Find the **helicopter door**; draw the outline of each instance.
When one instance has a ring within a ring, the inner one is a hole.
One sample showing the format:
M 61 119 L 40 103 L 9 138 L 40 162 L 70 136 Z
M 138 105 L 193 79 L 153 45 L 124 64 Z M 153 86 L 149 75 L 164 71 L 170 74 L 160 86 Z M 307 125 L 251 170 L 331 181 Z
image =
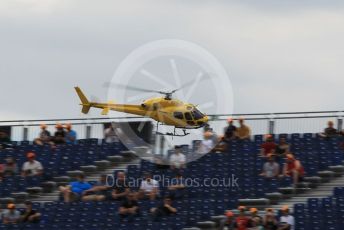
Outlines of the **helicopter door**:
M 190 112 L 185 112 L 184 115 L 185 115 L 185 119 L 186 119 L 188 124 L 190 125 L 194 125 L 195 123 L 193 120 L 193 118 Z

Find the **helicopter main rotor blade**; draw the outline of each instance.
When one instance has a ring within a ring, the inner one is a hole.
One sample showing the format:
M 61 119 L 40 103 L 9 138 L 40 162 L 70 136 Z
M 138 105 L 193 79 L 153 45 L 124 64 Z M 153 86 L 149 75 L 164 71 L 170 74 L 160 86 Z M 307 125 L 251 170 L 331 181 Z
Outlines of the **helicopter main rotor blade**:
M 194 85 L 195 79 L 192 80 L 184 84 L 180 87 L 177 89 L 172 90 L 170 93 L 174 93 L 180 90 L 188 87 L 192 85 L 193 83 Z M 209 77 L 211 76 L 207 75 L 206 76 L 199 80 L 199 82 L 209 79 L 211 78 Z
M 113 88 L 113 87 L 125 89 L 136 91 L 143 92 L 153 93 L 166 94 L 165 92 L 154 90 L 145 89 L 137 87 L 130 86 L 118 84 L 114 84 L 109 82 L 105 83 L 104 82 L 104 87 L 106 87 Z

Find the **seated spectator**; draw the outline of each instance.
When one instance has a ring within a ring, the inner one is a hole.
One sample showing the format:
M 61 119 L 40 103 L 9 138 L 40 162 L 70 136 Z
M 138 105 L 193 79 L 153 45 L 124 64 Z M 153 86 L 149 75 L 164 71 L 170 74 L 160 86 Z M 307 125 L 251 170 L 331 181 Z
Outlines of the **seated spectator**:
M 285 176 L 291 176 L 293 179 L 294 186 L 295 185 L 303 178 L 304 174 L 305 174 L 304 169 L 300 161 L 296 159 L 295 158 L 293 154 L 287 154 L 286 161 L 285 165 L 284 163 L 283 174 Z
M 9 157 L 4 160 L 6 161 L 5 164 L 3 166 L 3 176 L 13 176 L 17 174 L 18 172 L 18 167 L 16 162 L 14 158 L 13 157 Z
M 266 135 L 265 137 L 265 141 L 261 146 L 261 150 L 260 155 L 263 157 L 267 157 L 269 153 L 270 154 L 274 154 L 275 152 L 275 150 L 277 146 L 274 141 L 272 135 Z
M 117 200 L 124 200 L 130 191 L 129 185 L 127 184 L 126 180 L 125 173 L 120 171 L 119 173 L 118 171 L 115 179 L 113 188 L 112 193 L 112 199 Z
M 236 134 L 237 128 L 233 123 L 233 118 L 230 117 L 227 119 L 228 125 L 224 130 L 224 132 L 223 141 L 227 142 L 227 143 L 233 139 L 234 139 Z
M 295 221 L 293 216 L 289 214 L 289 207 L 286 205 L 281 208 L 282 214 L 281 218 L 280 216 L 280 221 L 279 225 L 278 230 L 294 230 L 295 228 Z
M 251 131 L 249 127 L 244 123 L 244 119 L 243 118 L 239 118 L 239 122 L 240 126 L 238 127 L 236 131 L 236 135 L 237 139 L 241 140 L 250 139 Z
M 226 211 L 225 214 L 225 218 L 222 220 L 220 222 L 219 230 L 223 230 L 225 229 L 230 230 L 234 230 L 235 228 L 235 224 L 234 215 L 232 211 Z
M 15 204 L 11 203 L 7 205 L 7 210 L 3 211 L 2 216 L 3 224 L 16 224 L 20 222 L 20 213 L 16 208 Z
M 65 140 L 67 144 L 76 144 L 77 142 L 77 135 L 76 131 L 72 130 L 72 125 L 69 123 L 65 125 L 66 130 L 65 135 Z
M 144 179 L 141 183 L 141 185 L 138 194 L 138 198 L 141 199 L 146 199 L 155 200 L 159 195 L 159 182 L 153 179 L 150 173 L 145 173 L 144 178 Z
M 43 167 L 41 163 L 39 161 L 35 160 L 36 155 L 32 152 L 29 152 L 27 155 L 27 159 L 29 160 L 25 162 L 22 167 L 22 175 L 23 177 L 32 176 L 41 176 L 43 173 Z
M 258 229 L 260 228 L 256 228 L 262 224 L 262 217 L 258 215 L 258 209 L 256 208 L 250 208 L 250 214 L 251 214 L 248 225 L 249 225 L 250 228 L 254 228 Z
M 41 217 L 41 213 L 37 212 L 39 211 L 34 210 L 32 206 L 32 202 L 30 201 L 26 201 L 25 204 L 25 210 L 21 212 L 21 222 L 25 222 L 36 223 L 40 222 Z
M 278 146 L 277 144 L 275 151 L 275 154 L 279 156 L 284 156 L 288 153 L 290 152 L 290 144 L 288 143 L 287 142 L 285 137 L 281 137 L 279 140 Z
M 172 179 L 171 184 L 168 188 L 169 194 L 169 196 L 173 199 L 179 199 L 183 197 L 185 193 L 185 186 L 183 178 L 181 174 L 179 173 L 177 173 L 175 177 L 175 178 Z
M 98 182 L 91 188 L 83 192 L 82 197 L 82 201 L 102 201 L 108 198 L 109 196 L 109 192 L 111 188 L 107 183 L 107 175 L 101 175 Z
M 262 224 L 262 222 L 260 218 L 258 217 L 255 217 L 251 218 L 251 228 L 250 226 L 249 230 L 265 230 Z
M 57 145 L 61 144 L 65 144 L 66 142 L 66 131 L 65 133 L 63 126 L 59 123 L 55 125 L 56 129 L 53 139 L 52 139 L 54 144 Z
M 10 138 L 6 132 L 0 130 L 0 149 L 4 149 L 11 148 L 13 147 L 11 143 L 11 139 Z
M 271 154 L 269 154 L 268 158 L 267 156 L 267 161 L 263 166 L 263 172 L 259 175 L 268 179 L 275 178 L 279 176 L 280 171 L 280 167 L 278 163 L 275 160 L 274 156 Z
M 278 226 L 278 222 L 274 214 L 274 212 L 272 208 L 267 208 L 269 209 L 266 209 L 265 215 L 263 219 L 263 225 L 265 229 L 266 230 L 277 230 Z
M 66 186 L 60 186 L 59 189 L 63 196 L 65 202 L 68 203 L 72 201 L 82 200 L 83 192 L 90 189 L 92 186 L 87 181 L 86 183 L 84 179 L 84 175 L 80 174 L 77 178 L 77 181 L 73 182 Z
M 208 130 L 204 132 L 203 137 L 204 135 L 204 141 L 203 139 L 200 146 L 200 150 L 199 153 L 204 154 L 211 152 L 215 146 L 216 143 L 214 142 L 213 133 L 209 130 Z
M 168 158 L 167 160 L 164 156 L 160 155 L 154 155 L 154 159 L 153 161 L 155 165 L 156 169 L 164 171 L 165 170 L 170 169 Z
M 39 137 L 34 140 L 34 143 L 38 145 L 42 145 L 41 146 L 45 144 L 45 143 L 49 143 L 50 145 L 51 141 L 51 135 L 49 131 L 47 130 L 47 126 L 45 124 L 41 124 L 40 129 L 41 127 L 41 133 L 40 131 Z
M 162 217 L 166 217 L 171 215 L 175 215 L 177 213 L 177 209 L 172 206 L 172 199 L 168 196 L 163 199 L 163 203 L 157 207 L 156 208 L 152 208 L 150 211 L 153 217 L 154 222 L 155 221 L 159 221 Z
M 337 129 L 334 128 L 334 123 L 333 121 L 329 121 L 328 123 L 328 127 L 324 129 L 324 132 L 319 134 L 320 137 L 329 138 L 334 137 L 338 135 L 338 133 Z
M 239 206 L 238 208 L 239 212 L 238 216 L 235 220 L 235 229 L 240 230 L 247 230 L 249 226 L 249 218 L 247 217 L 245 212 L 246 208 L 245 206 Z
M 134 193 L 131 192 L 127 194 L 126 199 L 123 200 L 119 208 L 119 214 L 120 220 L 121 222 L 124 218 L 128 218 L 128 222 L 132 222 L 134 217 L 139 216 L 139 210 L 140 212 L 139 206 Z
M 108 129 L 107 127 L 104 131 L 104 138 L 106 143 L 113 143 L 118 142 L 118 138 L 115 128 L 114 130 L 113 124 L 109 124 Z
M 173 154 L 171 154 L 170 159 L 171 170 L 172 169 L 176 169 L 185 168 L 186 158 L 184 154 L 183 155 L 181 146 L 175 146 L 175 150 Z

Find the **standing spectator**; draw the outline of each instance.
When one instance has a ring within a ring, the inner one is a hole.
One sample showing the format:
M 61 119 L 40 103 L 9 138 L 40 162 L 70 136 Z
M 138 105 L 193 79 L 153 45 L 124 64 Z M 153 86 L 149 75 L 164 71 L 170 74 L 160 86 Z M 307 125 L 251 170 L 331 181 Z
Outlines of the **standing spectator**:
M 249 127 L 244 123 L 244 118 L 239 118 L 239 123 L 240 125 L 238 129 L 237 127 L 236 133 L 236 137 L 240 140 L 250 139 L 251 131 Z
M 125 199 L 127 195 L 130 191 L 129 185 L 127 184 L 126 179 L 125 173 L 121 171 L 119 171 L 116 176 L 112 192 L 112 199 L 117 200 L 121 200 Z
M 329 138 L 334 137 L 338 135 L 338 133 L 337 129 L 334 128 L 334 122 L 332 121 L 328 121 L 328 127 L 324 129 L 324 132 L 318 135 L 322 136 L 320 137 Z
M 66 132 L 64 130 L 63 126 L 61 124 L 57 123 L 55 127 L 56 127 L 56 129 L 53 140 L 53 143 L 57 145 L 60 144 L 65 144 L 66 142 Z
M 273 139 L 273 136 L 269 134 L 265 136 L 265 141 L 261 146 L 261 150 L 260 154 L 263 158 L 264 157 L 268 156 L 268 154 L 274 154 L 275 152 L 275 150 L 277 146 Z
M 46 143 L 51 143 L 51 135 L 49 131 L 47 129 L 47 125 L 43 124 L 42 123 L 40 127 L 41 129 L 41 133 L 40 131 L 39 137 L 34 140 L 34 143 L 38 145 L 42 145 L 41 146 L 45 144 Z
M 172 200 L 169 196 L 165 197 L 162 204 L 155 208 L 153 208 L 150 210 L 153 217 L 154 221 L 159 221 L 162 217 L 171 216 L 169 215 L 174 215 L 177 213 L 177 209 L 172 206 Z
M 280 218 L 280 223 L 278 229 L 279 230 L 294 230 L 295 226 L 295 221 L 293 216 L 289 214 L 289 208 L 286 204 L 286 206 L 281 207 L 282 215 Z
M 286 161 L 285 165 L 284 163 L 283 174 L 285 176 L 291 176 L 293 179 L 294 186 L 295 185 L 303 178 L 304 174 L 305 174 L 304 169 L 300 161 L 296 159 L 295 158 L 293 154 L 287 154 Z
M 25 222 L 36 223 L 40 222 L 41 215 L 42 214 L 35 210 L 34 210 L 32 206 L 32 202 L 30 201 L 26 201 L 25 204 L 25 210 L 21 212 L 21 222 Z
M 228 211 L 225 212 L 225 218 L 222 220 L 220 222 L 219 230 L 224 230 L 226 228 L 228 230 L 234 230 L 235 228 L 235 223 L 234 216 L 233 212 L 228 210 Z
M 1 130 L 0 131 L 0 149 L 3 149 L 12 148 L 11 140 L 7 133 Z
M 66 203 L 68 203 L 72 201 L 81 200 L 83 195 L 83 192 L 90 189 L 93 186 L 87 182 L 85 182 L 85 179 L 83 174 L 79 174 L 77 178 L 77 181 L 73 182 L 66 186 L 60 186 L 59 189 L 63 196 Z
M 287 142 L 285 137 L 281 137 L 279 140 L 279 142 L 277 146 L 276 145 L 275 153 L 279 156 L 284 156 L 288 153 L 290 152 L 290 146 Z
M 14 158 L 13 157 L 9 157 L 5 159 L 6 162 L 3 167 L 3 176 L 13 176 L 17 174 L 18 172 L 18 167 L 16 162 Z
M 130 192 L 122 202 L 119 208 L 119 214 L 120 220 L 121 222 L 124 218 L 128 218 L 128 221 L 131 222 L 133 221 L 133 218 L 139 215 L 139 206 L 134 193 Z
M 267 162 L 265 163 L 263 167 L 263 171 L 260 175 L 268 179 L 274 178 L 278 177 L 278 176 L 280 172 L 280 168 L 279 164 L 275 161 L 274 156 L 271 154 L 269 154 L 267 158 Z
M 43 173 L 43 167 L 41 163 L 39 161 L 35 160 L 36 155 L 32 152 L 29 152 L 27 155 L 27 159 L 29 160 L 25 162 L 22 167 L 22 175 L 23 177 L 30 176 L 41 176 Z
M 256 227 L 260 225 L 262 221 L 262 217 L 258 215 L 258 209 L 253 207 L 254 208 L 250 208 L 250 212 L 251 216 L 249 220 L 249 224 L 247 224 L 251 227 Z M 257 223 L 257 219 L 259 220 Z
M 185 192 L 185 186 L 183 178 L 181 174 L 179 173 L 177 173 L 175 177 L 176 178 L 173 178 L 170 186 L 168 187 L 169 195 L 172 199 L 179 199 L 183 197 Z
M 239 214 L 235 221 L 235 224 L 236 230 L 247 230 L 249 226 L 249 219 L 246 215 L 245 213 L 246 207 L 244 206 L 240 206 L 238 207 L 239 213 Z
M 91 188 L 83 192 L 82 197 L 82 201 L 102 201 L 108 198 L 109 196 L 109 191 L 111 188 L 107 183 L 107 175 L 101 175 L 98 182 Z
M 265 215 L 263 219 L 263 225 L 265 229 L 266 230 L 277 230 L 278 226 L 278 222 L 274 214 L 274 212 L 272 208 L 268 208 L 265 213 Z
M 138 198 L 141 199 L 146 199 L 155 200 L 159 195 L 159 182 L 153 179 L 150 173 L 145 173 L 144 178 L 144 179 L 141 183 L 141 185 L 138 194 Z
M 20 219 L 20 213 L 16 208 L 15 204 L 11 203 L 7 205 L 7 210 L 5 210 L 2 214 L 3 225 L 4 224 L 14 224 L 19 223 Z
M 227 143 L 233 139 L 235 138 L 235 133 L 236 135 L 237 128 L 233 123 L 233 118 L 230 117 L 227 119 L 228 125 L 224 130 L 224 134 L 223 141 L 225 141 Z
M 118 137 L 115 130 L 113 126 L 113 124 L 109 124 L 108 129 L 107 127 L 104 131 L 104 138 L 106 143 L 111 143 L 118 142 Z
M 66 130 L 65 135 L 65 140 L 67 144 L 76 144 L 77 142 L 77 135 L 76 130 L 75 132 L 72 128 L 72 125 L 69 123 L 65 125 Z
M 198 151 L 202 154 L 206 154 L 212 151 L 215 146 L 214 140 L 213 137 L 213 133 L 209 130 L 208 130 L 204 132 L 203 137 L 204 135 L 204 140 L 202 140 L 200 147 L 200 151 Z
M 176 169 L 185 168 L 186 157 L 185 156 L 182 152 L 181 150 L 182 150 L 181 146 L 175 146 L 175 150 L 173 154 L 170 157 L 171 170 L 172 169 Z

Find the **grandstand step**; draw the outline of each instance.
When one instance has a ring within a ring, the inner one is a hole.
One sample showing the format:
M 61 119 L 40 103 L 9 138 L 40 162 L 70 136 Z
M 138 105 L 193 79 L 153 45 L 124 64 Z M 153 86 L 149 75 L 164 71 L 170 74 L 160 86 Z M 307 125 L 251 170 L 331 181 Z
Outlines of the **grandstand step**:
M 57 183 L 53 181 L 46 181 L 48 182 L 43 182 L 41 185 L 43 189 L 43 193 L 49 193 L 53 191 L 55 191 L 53 190 L 57 187 Z
M 96 172 L 97 170 L 97 166 L 93 165 L 89 165 L 85 166 L 80 166 L 80 170 L 86 174 L 84 175 L 89 175 Z
M 11 197 L 3 197 L 5 198 L 0 198 L 0 204 L 3 205 L 7 205 L 9 203 L 14 203 L 15 201 L 15 199 Z
M 30 188 L 26 188 L 27 193 L 32 197 L 37 196 L 38 196 L 42 193 L 43 189 L 42 187 L 28 187 Z
M 110 161 L 106 160 L 103 160 L 99 161 L 95 161 L 94 163 L 97 167 L 98 170 L 103 170 L 109 167 L 110 165 Z
M 283 194 L 278 192 L 273 192 L 275 193 L 267 193 L 266 192 L 265 197 L 270 200 L 270 204 L 276 204 L 283 198 Z
M 310 188 L 316 188 L 320 183 L 321 185 L 322 180 L 321 177 L 315 176 L 311 177 L 304 177 L 304 181 L 307 182 L 311 183 L 309 185 Z
M 211 222 L 212 220 L 215 224 L 216 229 L 219 229 L 220 226 L 222 221 L 227 218 L 226 217 L 225 215 L 219 215 L 217 216 L 211 216 Z
M 109 156 L 106 158 L 110 161 L 111 165 L 115 165 L 121 163 L 123 161 L 123 157 L 121 156 L 115 155 L 117 156 Z
M 216 223 L 212 221 L 205 221 L 201 222 L 197 222 L 196 226 L 202 230 L 214 230 L 216 226 Z
M 239 205 L 245 206 L 248 207 L 255 207 L 266 206 L 270 204 L 270 200 L 266 198 L 260 198 L 258 199 L 239 199 L 238 201 Z
M 323 178 L 322 179 L 322 182 L 329 182 L 334 176 L 334 172 L 332 171 L 326 170 L 324 171 L 320 171 L 317 173 L 319 177 Z
M 334 172 L 334 176 L 339 177 L 343 175 L 344 173 L 344 166 L 340 165 L 335 165 L 337 166 L 330 166 L 329 169 Z
M 74 179 L 78 176 L 80 175 L 84 175 L 85 174 L 84 171 L 78 170 L 71 170 L 73 171 L 68 171 L 66 172 L 69 177 L 73 179 Z
M 11 192 L 11 197 L 14 198 L 15 202 L 18 203 L 22 203 L 26 201 L 29 196 L 29 193 L 25 192 L 13 192 L 12 194 Z
M 121 156 L 125 159 L 129 159 L 130 160 L 136 157 L 136 153 L 133 151 L 128 150 L 126 151 L 120 151 Z
M 278 188 L 278 190 L 282 195 L 283 193 L 283 198 L 289 198 L 293 197 L 295 193 L 295 189 L 292 187 L 285 187 L 283 188 Z

